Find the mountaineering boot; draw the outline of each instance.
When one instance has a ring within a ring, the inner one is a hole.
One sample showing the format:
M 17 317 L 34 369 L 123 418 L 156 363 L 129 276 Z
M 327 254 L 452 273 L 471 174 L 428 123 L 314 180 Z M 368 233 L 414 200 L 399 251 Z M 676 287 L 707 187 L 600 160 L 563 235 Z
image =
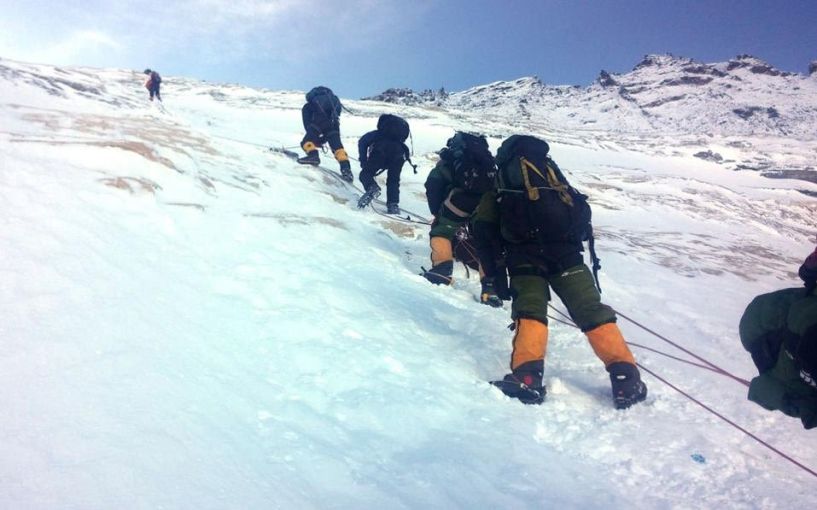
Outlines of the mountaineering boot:
M 480 295 L 480 302 L 489 306 L 497 308 L 502 307 L 502 300 L 497 294 L 494 287 L 494 278 L 490 277 L 484 277 L 481 281 L 482 288 Z
M 525 363 L 519 366 L 509 374 L 505 375 L 503 379 L 498 381 L 491 381 L 491 384 L 499 388 L 506 396 L 520 400 L 523 404 L 541 404 L 544 400 L 546 393 L 546 388 L 543 384 L 543 372 L 544 360 L 533 360 Z
M 348 160 L 340 161 L 340 171 L 342 179 L 347 182 L 352 183 L 354 179 L 353 174 L 351 170 L 350 164 Z
M 399 204 L 395 202 L 390 202 L 388 203 L 387 204 L 387 214 L 400 214 L 400 211 Z
M 320 163 L 320 159 L 319 154 L 317 150 L 313 150 L 308 152 L 306 156 L 298 158 L 297 161 L 298 163 L 307 165 L 318 166 Z
M 360 198 L 358 201 L 357 208 L 362 209 L 366 207 L 374 200 L 380 195 L 381 189 L 377 184 L 372 184 Z
M 438 285 L 450 285 L 452 282 L 453 267 L 454 263 L 452 259 L 433 266 L 430 270 L 425 270 L 424 267 L 422 276 L 432 283 Z
M 432 269 L 427 271 L 423 266 L 423 276 L 433 284 L 441 284 L 450 285 L 452 282 L 452 278 L 454 262 L 453 249 L 451 241 L 445 237 L 437 236 L 431 236 L 430 241 Z
M 641 381 L 638 369 L 634 364 L 626 362 L 615 362 L 606 367 L 609 372 L 612 388 L 613 401 L 616 409 L 626 409 L 635 404 L 644 400 L 647 395 L 647 388 L 643 381 Z

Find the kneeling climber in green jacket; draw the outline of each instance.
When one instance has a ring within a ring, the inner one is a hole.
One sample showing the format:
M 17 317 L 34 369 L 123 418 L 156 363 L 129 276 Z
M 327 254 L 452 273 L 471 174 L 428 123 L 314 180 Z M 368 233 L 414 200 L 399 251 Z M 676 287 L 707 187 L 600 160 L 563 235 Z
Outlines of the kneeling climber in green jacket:
M 791 288 L 757 296 L 746 308 L 739 325 L 740 338 L 744 348 L 750 353 L 760 374 L 751 381 L 748 398 L 768 410 L 778 410 L 789 416 L 800 418 L 806 430 L 817 427 L 817 292 L 817 248 L 798 269 L 806 288 Z

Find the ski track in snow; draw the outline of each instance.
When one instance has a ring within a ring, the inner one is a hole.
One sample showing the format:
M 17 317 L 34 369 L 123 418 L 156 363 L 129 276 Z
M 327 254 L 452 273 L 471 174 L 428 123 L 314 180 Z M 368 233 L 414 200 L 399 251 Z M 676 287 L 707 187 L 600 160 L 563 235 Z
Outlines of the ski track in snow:
M 791 508 L 810 504 L 817 481 L 648 375 L 648 401 L 622 413 L 611 408 L 608 376 L 578 330 L 552 323 L 545 377 L 550 392 L 544 405 L 528 407 L 508 399 L 484 382 L 506 372 L 510 347 L 509 308 L 493 310 L 474 302 L 480 283 L 457 266 L 452 288 L 432 287 L 416 273 L 428 262 L 427 228 L 355 209 L 357 195 L 330 177 L 266 150 L 266 146 L 298 146 L 302 93 L 265 91 L 171 79 L 166 81 L 167 114 L 144 102 L 137 73 L 27 65 L 0 61 L 0 201 L 5 228 L 0 229 L 0 336 L 0 409 L 0 507 L 12 508 Z M 694 158 L 576 141 L 569 133 L 547 132 L 554 157 L 594 204 L 605 301 L 744 379 L 754 376 L 754 367 L 737 339 L 737 322 L 746 304 L 759 292 L 798 285 L 794 271 L 811 248 L 816 201 L 792 190 L 790 183 L 726 170 Z M 746 402 L 746 388 L 720 376 L 634 347 L 638 361 L 815 470 L 817 447 L 798 422 Z M 419 175 L 403 171 L 401 207 L 427 217 L 422 184 L 433 163 L 427 159 L 457 128 L 512 134 L 501 118 L 483 125 L 446 111 L 350 101 L 341 128 L 350 153 L 383 110 L 401 113 L 411 121 Z M 628 340 L 684 356 L 624 320 L 619 322 Z M 336 168 L 332 157 L 323 155 L 325 167 Z

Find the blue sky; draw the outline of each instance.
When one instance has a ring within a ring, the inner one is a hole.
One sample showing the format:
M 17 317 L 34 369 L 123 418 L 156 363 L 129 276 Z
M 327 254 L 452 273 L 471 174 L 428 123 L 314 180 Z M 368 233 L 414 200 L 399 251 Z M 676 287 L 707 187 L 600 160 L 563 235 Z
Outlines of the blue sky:
M 0 0 L 0 57 L 45 63 L 134 68 L 154 67 L 165 75 L 179 75 L 279 89 L 307 89 L 315 84 L 330 85 L 343 97 L 359 97 L 397 86 L 458 90 L 493 81 L 535 75 L 550 84 L 590 84 L 602 68 L 611 72 L 628 72 L 646 54 L 667 52 L 705 62 L 723 61 L 742 53 L 752 54 L 783 70 L 805 73 L 809 62 L 817 58 L 817 0 L 709 0 L 587 0 L 583 1 L 487 0 L 135 0 L 126 2 L 113 0 Z

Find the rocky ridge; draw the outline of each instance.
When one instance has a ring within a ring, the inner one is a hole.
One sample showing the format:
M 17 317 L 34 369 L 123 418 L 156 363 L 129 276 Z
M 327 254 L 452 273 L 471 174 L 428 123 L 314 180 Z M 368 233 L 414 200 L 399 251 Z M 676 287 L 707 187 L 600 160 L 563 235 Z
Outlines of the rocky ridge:
M 811 63 L 808 75 L 783 72 L 760 59 L 749 55 L 740 55 L 726 62 L 709 64 L 671 55 L 647 55 L 628 73 L 619 74 L 602 70 L 594 83 L 584 87 L 549 85 L 534 77 L 496 82 L 441 96 L 415 93 L 408 89 L 400 89 L 398 94 L 388 92 L 368 99 L 412 105 L 428 103 L 454 110 L 465 110 L 492 115 L 518 115 L 526 119 L 539 118 L 565 129 L 595 129 L 633 134 L 660 133 L 707 135 L 771 135 L 813 140 L 817 117 L 817 60 Z

